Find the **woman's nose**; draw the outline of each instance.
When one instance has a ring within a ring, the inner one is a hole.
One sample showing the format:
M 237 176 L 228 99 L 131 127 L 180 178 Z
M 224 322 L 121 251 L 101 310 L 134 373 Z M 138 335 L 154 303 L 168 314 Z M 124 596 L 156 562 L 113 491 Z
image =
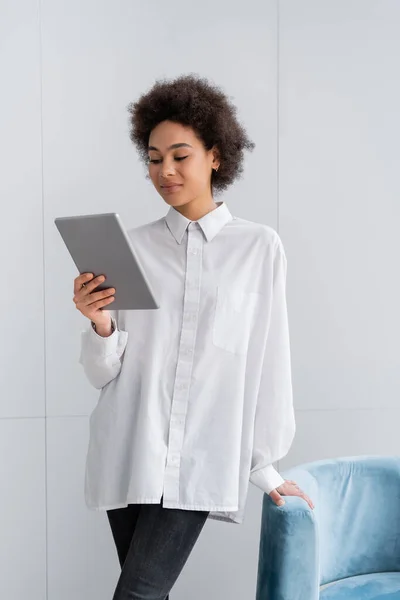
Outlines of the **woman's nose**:
M 161 171 L 161 175 L 166 178 L 171 175 L 173 175 L 175 171 L 173 167 L 171 166 L 162 166 Z

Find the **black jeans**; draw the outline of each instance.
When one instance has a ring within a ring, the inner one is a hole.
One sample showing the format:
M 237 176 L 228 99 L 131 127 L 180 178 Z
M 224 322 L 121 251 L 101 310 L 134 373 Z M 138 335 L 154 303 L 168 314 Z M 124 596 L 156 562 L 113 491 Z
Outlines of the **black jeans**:
M 208 517 L 209 511 L 162 508 L 162 501 L 158 504 L 131 504 L 122 508 L 106 510 L 121 567 L 121 573 L 112 600 L 169 600 L 169 593 L 182 570 Z

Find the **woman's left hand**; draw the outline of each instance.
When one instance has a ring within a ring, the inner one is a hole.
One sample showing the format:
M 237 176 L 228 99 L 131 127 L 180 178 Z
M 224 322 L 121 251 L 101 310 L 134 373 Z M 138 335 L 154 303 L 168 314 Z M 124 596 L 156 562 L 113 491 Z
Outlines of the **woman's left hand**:
M 314 505 L 310 498 L 299 488 L 295 481 L 289 480 L 285 480 L 285 482 L 270 492 L 270 496 L 275 503 L 279 506 L 285 504 L 285 502 L 281 496 L 298 496 L 303 498 L 309 505 L 311 509 L 314 509 Z

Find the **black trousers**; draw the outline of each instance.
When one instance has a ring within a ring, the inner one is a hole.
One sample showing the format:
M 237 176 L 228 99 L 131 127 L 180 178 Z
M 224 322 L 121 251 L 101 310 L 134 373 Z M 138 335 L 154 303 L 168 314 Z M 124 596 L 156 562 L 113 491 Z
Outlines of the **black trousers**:
M 202 511 L 162 508 L 162 498 L 160 504 L 130 504 L 126 507 L 108 510 L 107 514 L 121 567 L 121 573 L 112 600 L 169 600 L 169 593 L 182 570 L 208 517 L 209 511 Z

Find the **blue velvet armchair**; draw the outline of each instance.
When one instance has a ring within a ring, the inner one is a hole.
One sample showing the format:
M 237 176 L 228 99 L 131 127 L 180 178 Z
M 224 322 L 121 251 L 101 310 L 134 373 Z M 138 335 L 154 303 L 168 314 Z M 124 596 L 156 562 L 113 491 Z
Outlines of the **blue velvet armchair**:
M 281 472 L 283 478 L 294 480 L 316 505 L 313 511 L 301 497 L 284 496 L 285 504 L 279 508 L 266 493 L 263 498 L 256 600 L 400 600 L 400 456 L 356 456 L 311 462 Z

